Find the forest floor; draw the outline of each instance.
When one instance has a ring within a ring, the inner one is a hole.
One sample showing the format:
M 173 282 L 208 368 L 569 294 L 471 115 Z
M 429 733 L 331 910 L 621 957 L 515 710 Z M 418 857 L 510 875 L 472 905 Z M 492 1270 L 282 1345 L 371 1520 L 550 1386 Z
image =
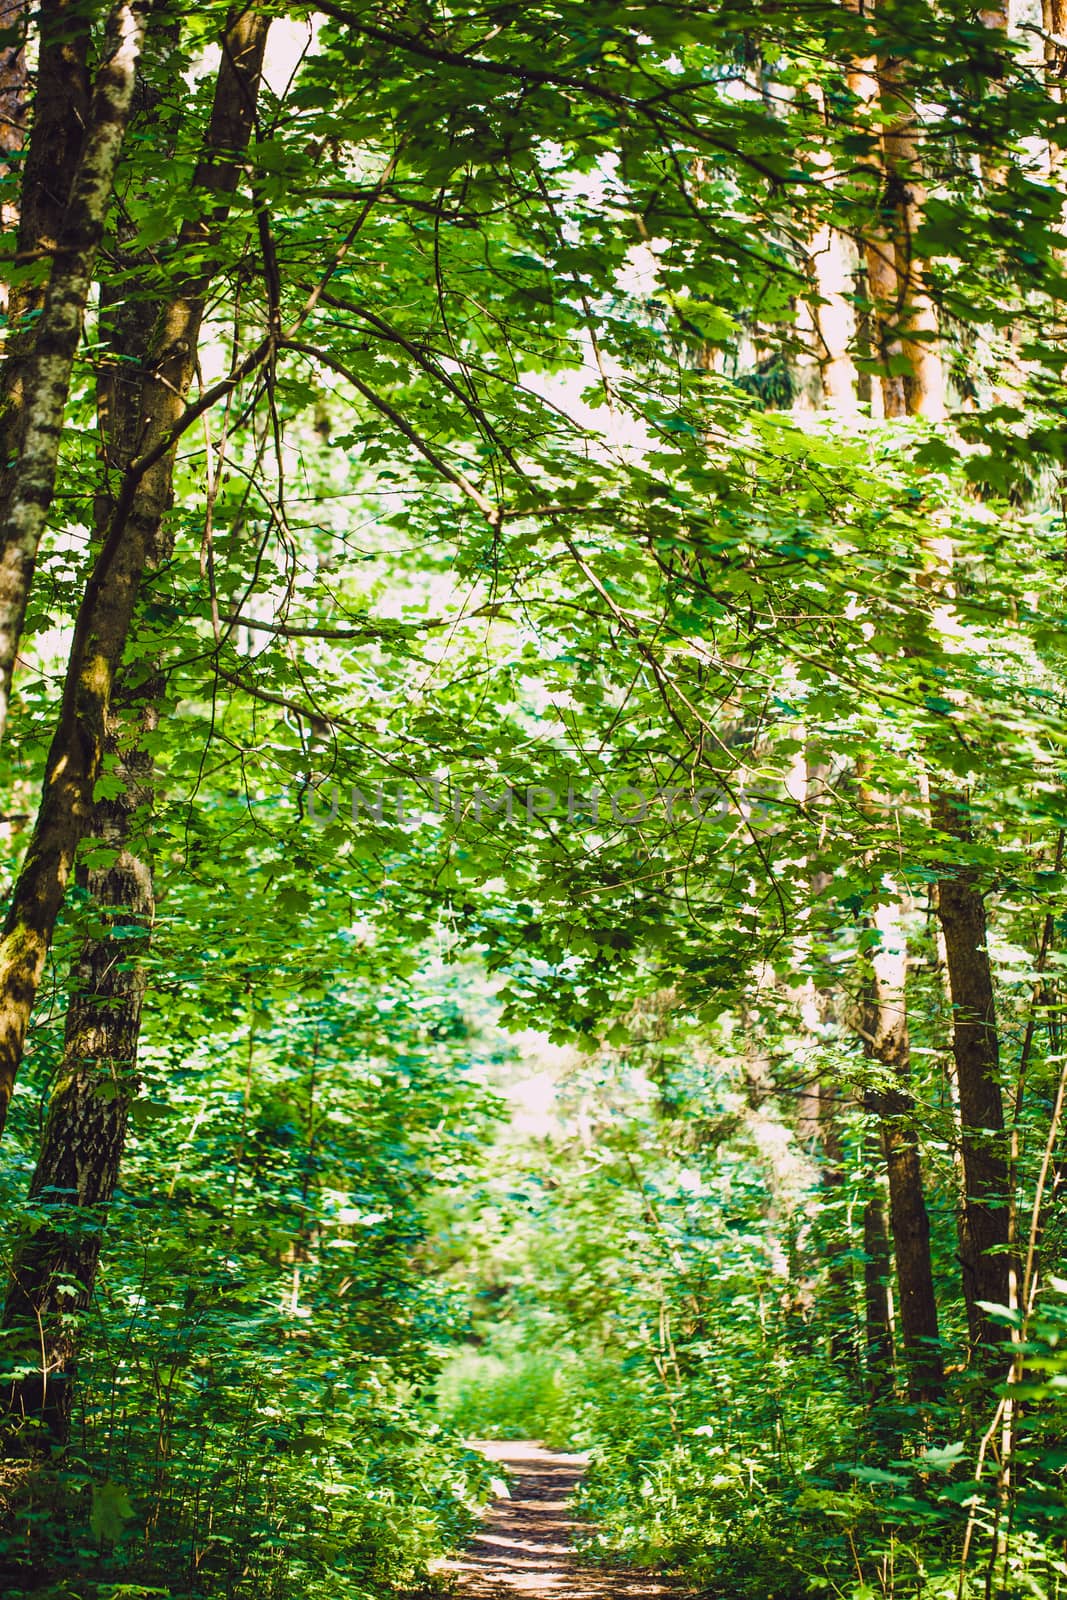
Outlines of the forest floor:
M 572 1539 L 583 1527 L 569 1512 L 569 1499 L 583 1476 L 585 1456 L 551 1451 L 532 1441 L 472 1441 L 472 1446 L 503 1467 L 511 1485 L 510 1496 L 497 1499 L 486 1514 L 479 1534 L 462 1556 L 441 1564 L 440 1571 L 454 1575 L 456 1600 L 515 1600 L 515 1596 L 548 1597 L 552 1600 L 603 1600 L 607 1597 L 624 1597 L 628 1600 L 653 1600 L 659 1596 L 680 1595 L 678 1588 L 644 1573 L 589 1564 L 571 1549 Z

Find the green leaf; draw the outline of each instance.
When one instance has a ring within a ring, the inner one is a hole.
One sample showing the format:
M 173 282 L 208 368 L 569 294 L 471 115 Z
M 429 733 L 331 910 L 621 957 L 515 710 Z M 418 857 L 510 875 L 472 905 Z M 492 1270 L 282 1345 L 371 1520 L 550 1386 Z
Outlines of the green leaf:
M 109 1480 L 92 1485 L 92 1503 L 90 1526 L 94 1537 L 102 1543 L 116 1543 L 121 1536 L 125 1524 L 134 1514 L 126 1489 Z

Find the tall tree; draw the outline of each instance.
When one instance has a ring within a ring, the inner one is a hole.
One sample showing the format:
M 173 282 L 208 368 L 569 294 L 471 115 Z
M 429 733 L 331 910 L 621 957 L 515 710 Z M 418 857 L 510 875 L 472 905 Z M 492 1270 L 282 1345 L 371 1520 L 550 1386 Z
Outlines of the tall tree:
M 938 881 L 938 915 L 944 935 L 947 971 L 952 1007 L 952 1043 L 960 1112 L 967 1221 L 963 1264 L 965 1294 L 980 1344 L 993 1349 L 1007 1336 L 1006 1324 L 992 1317 L 985 1306 L 1009 1307 L 1012 1299 L 1010 1239 L 1009 1178 L 995 998 L 984 901 L 975 870 L 963 861 L 943 872 Z M 950 848 L 954 840 L 964 853 L 972 843 L 966 799 L 943 793 L 933 797 L 932 820 Z
M 878 1115 L 889 1188 L 891 1237 L 899 1295 L 900 1342 L 910 1397 L 917 1402 L 939 1398 L 944 1384 L 930 1243 L 930 1229 L 923 1184 L 915 1104 L 907 1088 L 911 1065 L 906 1000 L 907 936 L 900 918 L 899 890 L 892 884 L 872 917 L 874 943 L 868 954 L 870 972 L 863 1004 L 864 1041 L 871 1056 L 887 1068 L 891 1083 L 869 1097 Z
M 899 1298 L 900 1337 L 897 1343 L 912 1400 L 934 1400 L 941 1392 L 943 1378 L 929 1226 L 914 1105 L 907 1087 L 911 1069 L 907 1004 L 908 947 L 901 886 L 883 873 L 876 884 L 860 1016 L 864 1050 L 887 1070 L 892 1082 L 885 1090 L 865 1096 L 868 1109 L 879 1118 L 879 1137 L 887 1170 L 890 1208 L 889 1225 Z M 890 360 L 892 304 L 904 290 L 895 277 L 896 246 L 890 229 L 881 221 L 863 235 L 871 315 L 876 323 L 883 370 L 877 382 L 883 416 L 892 417 L 905 403 L 905 389 Z M 841 267 L 830 279 L 823 267 L 817 277 L 829 315 L 821 325 L 829 381 L 825 385 L 826 404 L 838 420 L 856 418 L 858 375 L 849 349 L 853 329 L 844 313 Z M 868 114 L 880 90 L 874 60 L 852 66 L 848 84 Z M 861 809 L 873 824 L 891 807 L 871 795 L 868 775 L 861 774 L 857 792 Z M 827 227 L 813 240 L 812 255 L 841 260 L 845 244 Z M 880 1302 L 872 1287 L 868 1295 L 869 1312 L 879 1321 Z M 876 1354 L 887 1342 L 876 1332 L 872 1351 Z M 882 85 L 890 77 L 889 68 L 882 68 Z M 878 1235 L 878 1217 L 871 1224 Z
M 28 1196 L 38 1218 L 13 1251 L 2 1318 L 13 1350 L 22 1342 L 21 1370 L 6 1396 L 10 1416 L 42 1424 L 41 1438 L 60 1444 L 68 1438 L 80 1335 L 80 1317 L 91 1301 L 107 1212 L 118 1177 L 131 1101 L 137 1093 L 137 1052 L 146 982 L 145 961 L 155 907 L 148 840 L 152 809 L 153 758 L 146 743 L 158 724 L 159 676 L 138 659 L 120 680 L 107 720 L 104 753 L 109 768 L 105 793 L 95 797 L 88 834 L 104 865 L 78 865 L 77 882 L 93 908 L 94 932 L 85 939 L 71 973 L 61 1072 L 52 1088 Z M 135 455 L 141 427 L 142 383 L 134 378 L 146 369 L 160 307 L 149 296 L 129 293 L 129 282 L 150 263 L 118 237 L 110 251 L 110 272 L 126 280 L 121 287 L 105 278 L 100 287 L 100 341 L 107 354 L 97 365 L 97 395 L 103 489 L 93 502 L 99 537 L 115 509 L 107 486 L 119 482 Z M 178 30 L 158 27 L 142 63 L 134 131 L 159 133 L 175 74 L 170 60 Z
M 991 964 L 985 940 L 984 912 L 973 872 L 945 874 L 937 885 L 938 913 L 944 933 L 953 1006 L 953 1046 L 960 1101 L 966 1228 L 961 1238 L 964 1286 L 972 1323 L 983 1346 L 995 1345 L 1004 1335 L 1004 1326 L 978 1310 L 979 1301 L 1007 1305 L 1010 1297 L 1008 1171 L 1003 1141 L 1004 1113 L 998 1074 L 998 1052 Z M 868 103 L 877 107 L 883 182 L 882 220 L 867 256 L 873 309 L 883 328 L 891 327 L 899 358 L 883 377 L 884 412 L 939 424 L 945 419 L 945 376 L 937 314 L 927 286 L 918 243 L 926 205 L 924 160 L 915 90 L 904 58 L 888 52 L 877 58 L 876 89 Z M 951 538 L 926 531 L 920 547 L 921 583 L 935 609 L 951 600 L 953 552 Z M 935 826 L 964 842 L 968 836 L 967 801 L 959 792 L 933 785 L 931 803 Z
M 105 749 L 114 688 L 145 572 L 165 557 L 174 460 L 182 426 L 191 419 L 185 403 L 197 368 L 199 333 L 213 276 L 213 247 L 241 173 L 240 154 L 251 138 L 269 18 L 257 6 L 236 13 L 227 26 L 204 151 L 194 176 L 194 188 L 213 198 L 202 214 L 182 224 L 177 243 L 176 282 L 153 327 L 139 400 L 138 454 L 122 474 L 106 526 L 99 531 L 99 552 L 78 612 L 67 669 L 60 718 L 48 752 L 40 810 L 11 899 L 0 947 L 0 1132 L 6 1117 L 41 972 L 78 847 L 91 825 L 93 794 Z

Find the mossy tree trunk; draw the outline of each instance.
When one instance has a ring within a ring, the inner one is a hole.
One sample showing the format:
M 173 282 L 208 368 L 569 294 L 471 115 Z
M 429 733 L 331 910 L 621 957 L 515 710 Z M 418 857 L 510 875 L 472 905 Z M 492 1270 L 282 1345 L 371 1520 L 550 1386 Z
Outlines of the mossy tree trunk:
M 79 872 L 103 925 L 85 944 L 73 975 L 62 1068 L 51 1098 L 30 1193 L 40 1212 L 14 1253 L 3 1319 L 9 1355 L 21 1358 L 23 1373 L 9 1389 L 9 1413 L 42 1426 L 46 1439 L 63 1444 L 69 1433 L 81 1315 L 91 1302 L 107 1213 L 118 1179 L 131 1103 L 138 1090 L 137 1047 L 146 981 L 142 960 L 153 913 L 152 873 L 143 834 L 152 803 L 152 760 L 143 738 L 157 725 L 161 680 L 158 673 L 100 698 L 95 710 L 104 731 L 90 752 L 94 771 L 110 756 L 109 783 L 115 798 L 92 800 L 84 757 L 76 806 L 67 814 L 46 795 L 39 821 L 75 845 L 87 831 L 112 859 L 107 867 Z M 118 481 L 116 496 L 104 492 L 97 503 L 98 537 L 113 542 L 127 581 L 117 600 L 101 591 L 99 601 L 112 624 L 124 603 L 132 607 L 140 577 L 168 557 L 170 545 L 164 515 L 169 499 L 173 452 L 169 450 L 131 486 L 131 462 L 146 437 L 165 440 L 191 384 L 207 279 L 202 273 L 184 285 L 188 292 L 156 310 L 135 298 L 101 296 L 112 358 L 102 369 L 98 398 L 107 482 Z M 238 18 L 228 34 L 199 182 L 225 197 L 236 187 L 235 154 L 250 135 L 267 23 L 256 13 Z M 54 899 L 59 884 L 45 872 L 48 857 L 39 856 L 33 868 Z M 29 890 L 20 879 L 14 905 L 28 902 Z M 225 217 L 225 200 L 212 211 L 212 229 Z M 176 388 L 170 390 L 161 374 L 170 371 Z M 132 382 L 123 375 L 140 371 L 144 380 Z

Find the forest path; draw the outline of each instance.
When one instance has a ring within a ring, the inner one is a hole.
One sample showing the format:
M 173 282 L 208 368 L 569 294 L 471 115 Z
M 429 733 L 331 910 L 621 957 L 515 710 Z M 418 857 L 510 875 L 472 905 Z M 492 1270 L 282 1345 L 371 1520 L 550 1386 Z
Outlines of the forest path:
M 629 1600 L 651 1600 L 680 1591 L 643 1573 L 589 1565 L 570 1549 L 571 1537 L 582 1525 L 569 1514 L 568 1502 L 584 1473 L 585 1456 L 551 1451 L 532 1441 L 471 1441 L 473 1447 L 504 1467 L 511 1480 L 511 1496 L 495 1502 L 484 1519 L 480 1533 L 462 1556 L 442 1564 L 442 1570 L 455 1574 L 457 1600 L 514 1600 L 518 1597 L 548 1597 L 552 1600 L 602 1600 L 606 1597 L 625 1597 Z

